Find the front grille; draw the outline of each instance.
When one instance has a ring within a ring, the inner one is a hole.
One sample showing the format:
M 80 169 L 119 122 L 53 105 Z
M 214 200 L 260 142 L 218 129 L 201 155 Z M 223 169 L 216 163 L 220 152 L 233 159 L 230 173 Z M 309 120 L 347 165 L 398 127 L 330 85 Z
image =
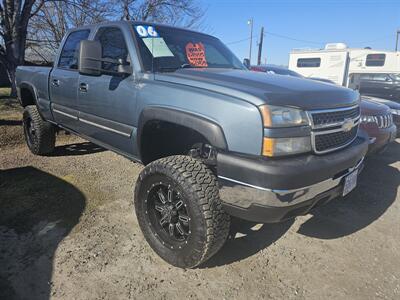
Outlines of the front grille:
M 333 151 L 344 147 L 352 142 L 357 136 L 360 118 L 360 110 L 359 106 L 354 107 L 320 111 L 312 111 L 308 112 L 309 117 L 312 122 L 312 144 L 314 152 L 319 154 Z
M 312 118 L 314 126 L 328 125 L 331 124 L 338 123 L 342 122 L 347 119 L 352 119 L 357 118 L 360 114 L 360 109 L 357 105 L 357 107 L 351 108 L 347 110 L 342 110 L 344 109 L 333 111 L 321 112 L 312 114 Z
M 392 119 L 393 123 L 397 126 L 399 123 L 400 125 L 400 116 L 398 115 L 396 115 L 392 114 Z
M 318 152 L 324 152 L 328 150 L 339 148 L 346 145 L 350 142 L 356 137 L 358 130 L 358 126 L 354 126 L 351 130 L 347 132 L 341 131 L 330 133 L 324 134 L 320 134 L 315 136 L 315 150 Z
M 389 128 L 393 123 L 393 119 L 391 114 L 386 114 L 388 115 L 375 116 L 374 118 L 375 122 L 380 129 Z

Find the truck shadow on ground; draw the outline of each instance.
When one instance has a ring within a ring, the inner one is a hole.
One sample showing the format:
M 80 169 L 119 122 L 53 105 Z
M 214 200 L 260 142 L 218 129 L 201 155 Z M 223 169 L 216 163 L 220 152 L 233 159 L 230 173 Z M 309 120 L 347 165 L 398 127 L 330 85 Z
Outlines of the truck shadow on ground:
M 220 251 L 208 261 L 200 267 L 203 268 L 207 268 L 226 265 L 246 258 L 256 254 L 260 251 L 268 247 L 281 238 L 290 228 L 294 222 L 294 220 L 289 220 L 285 222 L 273 224 L 259 224 L 243 220 L 232 218 L 230 234 L 228 240 Z
M 67 236 L 77 223 L 86 205 L 86 200 L 84 196 L 79 190 L 69 183 L 52 175 L 32 167 L 25 167 L 5 170 L 0 170 L 0 273 L 0 299 L 50 299 L 51 281 L 53 266 L 53 257 L 60 242 Z
M 20 120 L 6 120 L 0 119 L 0 126 L 22 126 L 22 121 Z
M 75 156 L 91 154 L 92 154 L 105 151 L 107 150 L 90 142 L 85 142 L 77 143 L 64 145 L 56 147 L 53 152 L 48 155 L 49 156 L 57 157 L 60 156 Z
M 342 237 L 358 231 L 366 227 L 382 216 L 393 203 L 396 199 L 398 187 L 400 183 L 400 171 L 395 167 L 389 165 L 400 160 L 400 144 L 396 142 L 390 146 L 386 152 L 381 154 L 372 156 L 365 161 L 365 167 L 359 178 L 358 187 L 350 194 L 344 198 L 335 200 L 312 211 L 313 217 L 300 226 L 298 233 L 308 236 L 323 239 L 333 239 Z
M 308 236 L 323 239 L 336 239 L 354 233 L 368 226 L 383 215 L 396 199 L 397 191 L 400 181 L 400 173 L 398 169 L 389 165 L 400 160 L 400 143 L 394 142 L 385 153 L 368 158 L 365 163 L 365 167 L 359 178 L 358 188 L 343 199 L 335 199 L 326 205 L 315 209 L 311 213 L 312 217 L 300 226 L 298 233 Z M 271 224 L 259 224 L 233 219 L 230 236 L 227 242 L 219 252 L 201 267 L 212 267 L 226 265 L 249 257 L 268 247 L 282 237 L 290 228 L 295 220 L 290 220 L 283 223 Z

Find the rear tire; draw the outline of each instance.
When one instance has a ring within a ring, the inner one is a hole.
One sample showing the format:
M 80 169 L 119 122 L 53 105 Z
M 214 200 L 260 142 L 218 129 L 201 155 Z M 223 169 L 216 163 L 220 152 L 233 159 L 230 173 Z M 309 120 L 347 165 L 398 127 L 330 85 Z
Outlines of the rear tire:
M 139 224 L 146 239 L 152 248 L 159 256 L 172 265 L 183 268 L 194 268 L 207 260 L 217 252 L 224 244 L 228 236 L 230 224 L 230 217 L 223 211 L 219 197 L 218 185 L 215 175 L 200 161 L 187 156 L 170 156 L 153 162 L 147 166 L 140 174 L 136 184 L 135 193 L 135 208 Z
M 35 105 L 30 105 L 25 107 L 23 114 L 23 124 L 25 139 L 28 147 L 33 154 L 38 155 L 45 155 L 50 153 L 55 149 L 56 131 L 54 125 L 42 119 Z

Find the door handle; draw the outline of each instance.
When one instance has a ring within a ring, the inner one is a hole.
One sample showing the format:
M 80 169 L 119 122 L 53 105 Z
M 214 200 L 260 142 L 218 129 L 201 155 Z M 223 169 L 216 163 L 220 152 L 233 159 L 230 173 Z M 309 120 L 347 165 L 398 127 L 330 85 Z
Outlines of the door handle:
M 79 91 L 82 92 L 87 92 L 88 90 L 88 84 L 84 83 L 80 83 L 79 87 Z
M 52 81 L 52 85 L 56 87 L 58 87 L 60 85 L 60 81 L 57 79 L 53 79 Z

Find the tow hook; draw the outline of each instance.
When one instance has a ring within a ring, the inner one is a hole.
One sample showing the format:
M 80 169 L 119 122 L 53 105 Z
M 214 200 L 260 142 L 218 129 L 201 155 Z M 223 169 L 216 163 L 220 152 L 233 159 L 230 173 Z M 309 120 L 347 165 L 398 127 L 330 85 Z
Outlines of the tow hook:
M 217 150 L 212 146 L 208 144 L 196 144 L 189 152 L 190 156 L 197 159 L 201 159 L 206 165 L 210 165 L 215 166 L 217 161 Z

